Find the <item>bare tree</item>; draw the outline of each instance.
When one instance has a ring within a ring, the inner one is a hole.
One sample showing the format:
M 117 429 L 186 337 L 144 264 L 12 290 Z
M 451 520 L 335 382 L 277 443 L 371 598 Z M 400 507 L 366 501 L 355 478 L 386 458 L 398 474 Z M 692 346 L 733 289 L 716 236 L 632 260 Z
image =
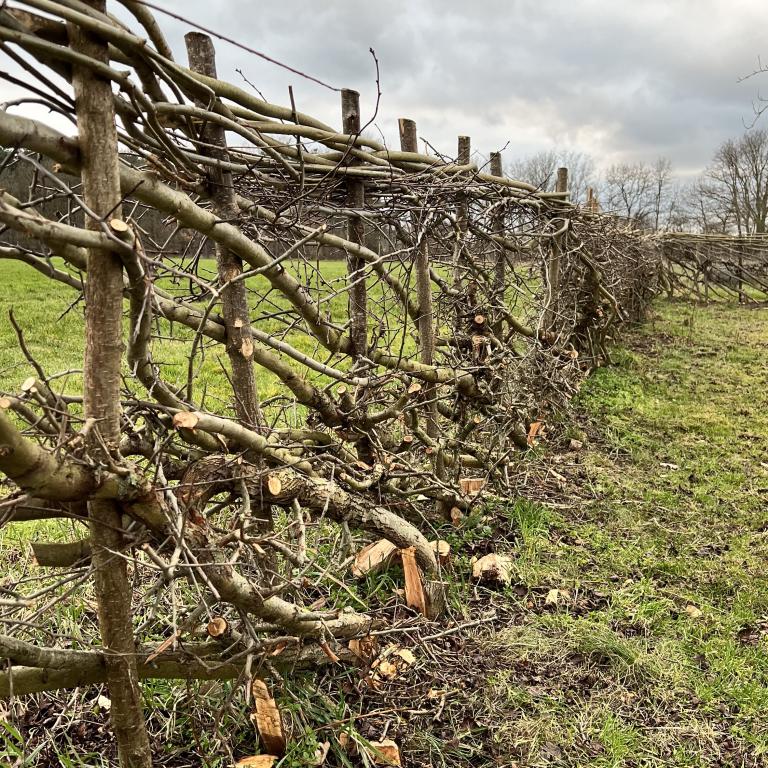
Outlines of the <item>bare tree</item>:
M 713 233 L 727 233 L 733 229 L 735 220 L 733 208 L 729 196 L 723 192 L 723 188 L 702 176 L 682 189 L 680 194 L 677 218 L 679 226 L 673 227 L 680 230 L 685 229 L 706 234 Z
M 704 174 L 708 197 L 712 203 L 717 202 L 720 207 L 720 217 L 731 216 L 733 226 L 738 234 L 765 233 L 768 222 L 768 131 L 761 129 L 752 129 L 739 138 L 726 141 L 717 149 L 712 162 Z
M 645 226 L 653 212 L 653 196 L 654 182 L 651 168 L 643 163 L 621 163 L 610 166 L 606 172 L 603 193 L 604 201 L 604 207 L 626 218 L 634 224 L 640 226 Z
M 652 191 L 654 226 L 655 231 L 666 227 L 674 205 L 674 189 L 671 183 L 672 175 L 672 165 L 668 158 L 659 157 L 652 167 Z
M 589 154 L 574 150 L 558 150 L 554 149 L 539 152 L 524 158 L 512 161 L 507 167 L 507 175 L 527 182 L 542 190 L 554 190 L 558 167 L 568 167 L 570 200 L 579 204 L 586 200 L 588 187 L 595 185 L 595 162 Z

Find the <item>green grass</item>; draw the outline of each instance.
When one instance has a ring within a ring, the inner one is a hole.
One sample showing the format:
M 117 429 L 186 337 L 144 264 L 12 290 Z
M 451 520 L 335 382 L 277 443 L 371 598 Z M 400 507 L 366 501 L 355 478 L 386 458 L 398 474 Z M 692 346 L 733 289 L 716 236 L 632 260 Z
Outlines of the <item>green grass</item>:
M 81 369 L 84 346 L 83 306 L 74 290 L 65 285 L 47 280 L 25 264 L 3 261 L 0 265 L 0 306 L 5 310 L 0 317 L 0 390 L 16 391 L 25 378 L 34 372 L 22 356 L 6 310 L 12 309 L 31 352 L 49 374 Z M 177 323 L 172 324 L 162 321 L 159 326 L 162 337 L 153 343 L 153 357 L 166 381 L 173 386 L 183 386 L 187 380 L 188 358 L 193 332 Z M 224 369 L 228 366 L 222 345 L 208 345 L 195 371 L 194 394 L 198 399 L 205 395 L 210 408 L 219 409 L 230 405 L 231 395 Z M 270 294 L 255 307 L 254 318 L 260 330 L 277 335 L 283 329 L 280 320 L 270 315 L 287 308 L 287 302 Z M 322 288 L 315 283 L 316 289 L 328 295 L 344 286 L 346 265 L 342 260 L 322 263 Z M 261 367 L 257 367 L 257 382 L 261 398 L 266 399 L 285 391 L 277 378 Z M 346 295 L 342 294 L 328 302 L 333 322 L 343 325 L 346 312 Z M 316 348 L 316 342 L 304 334 L 292 331 L 287 340 L 301 351 L 310 355 Z M 67 377 L 63 392 L 77 395 L 81 382 L 79 371 Z M 266 279 L 260 277 L 249 280 L 249 287 L 262 296 L 268 295 Z M 177 294 L 188 288 L 165 278 L 158 281 L 161 287 Z M 213 278 L 214 262 L 203 262 L 199 273 L 207 279 Z M 303 270 L 299 263 L 289 265 L 298 278 Z M 383 292 L 379 289 L 375 297 L 384 301 Z M 312 285 L 311 276 L 304 275 L 308 285 Z M 300 366 L 288 361 L 298 371 Z
M 521 471 L 546 478 L 549 464 L 565 479 L 557 493 L 533 482 L 534 497 L 497 502 L 465 518 L 462 527 L 439 531 L 453 545 L 451 609 L 454 620 L 482 618 L 494 607 L 499 614 L 494 623 L 461 632 L 419 654 L 419 670 L 385 691 L 366 690 L 356 670 L 343 669 L 277 682 L 276 694 L 294 735 L 285 768 L 306 765 L 319 743 L 332 742 L 327 765 L 356 764 L 337 743 L 341 728 L 362 745 L 386 726 L 401 745 L 407 764 L 457 766 L 569 766 L 573 768 L 762 766 L 768 764 L 768 370 L 768 309 L 716 304 L 706 307 L 661 301 L 656 317 L 612 351 L 614 365 L 597 370 L 582 388 L 563 434 L 587 441 L 580 453 L 566 451 L 567 440 L 557 439 L 540 456 L 525 460 Z M 144 688 L 153 701 L 153 729 L 161 728 L 168 751 L 189 747 L 217 768 L 228 764 L 222 737 L 241 754 L 257 749 L 241 699 L 224 725 L 215 718 L 230 689 L 222 683 L 183 687 L 159 681 Z M 82 352 L 82 320 L 79 306 L 65 314 L 72 293 L 47 283 L 24 266 L 0 264 L 0 306 L 13 306 L 30 346 L 51 372 L 76 367 Z M 514 557 L 514 584 L 497 591 L 478 589 L 469 578 L 471 557 L 506 548 Z M 15 390 L 28 373 L 6 318 L 0 318 L 0 388 Z M 95 632 L 93 611 L 72 604 L 57 617 L 63 635 L 85 636 Z M 385 604 L 401 581 L 395 573 L 354 586 L 356 598 Z M 181 343 L 161 341 L 154 351 L 179 382 L 187 376 Z M 210 354 L 197 384 L 224 402 L 227 397 L 219 362 Z M 10 559 L 23 557 L 29 526 L 0 529 L 0 550 Z M 449 691 L 441 722 L 433 720 L 435 702 L 420 695 L 432 687 Z M 17 733 L 0 729 L 0 754 L 22 755 Z M 100 764 L 60 742 L 61 765 Z M 45 538 L 72 537 L 65 523 L 51 523 Z M 332 264 L 327 274 L 340 279 L 344 265 Z M 341 589 L 334 602 L 355 601 Z M 556 604 L 546 602 L 552 589 L 560 590 Z M 264 377 L 262 395 L 276 391 Z
M 66 394 L 79 394 L 84 344 L 83 306 L 76 291 L 65 285 L 47 279 L 25 264 L 2 260 L 0 265 L 0 391 L 14 392 L 33 371 L 21 353 L 6 310 L 12 309 L 25 335 L 27 346 L 49 375 L 69 371 L 62 388 Z M 328 354 L 313 337 L 294 328 L 286 331 L 286 325 L 295 319 L 295 312 L 283 296 L 271 290 L 266 278 L 260 276 L 247 279 L 253 324 L 262 331 L 286 341 L 301 352 L 343 370 L 349 367 L 349 360 L 337 355 L 328 360 Z M 402 309 L 390 289 L 372 275 L 368 280 L 369 338 L 377 338 L 377 348 L 410 358 L 416 354 L 415 328 L 413 322 L 404 323 Z M 346 285 L 348 281 L 346 263 L 341 260 L 320 262 L 316 265 L 290 260 L 283 265 L 300 282 L 337 327 L 345 327 L 348 321 Z M 218 413 L 231 407 L 232 394 L 224 371 L 228 366 L 223 345 L 211 341 L 195 361 L 193 399 Z M 153 358 L 166 382 L 173 387 L 185 387 L 188 376 L 188 358 L 194 332 L 176 323 L 159 320 L 152 348 Z M 276 376 L 257 365 L 257 386 L 262 400 L 289 393 Z M 536 281 L 509 292 L 520 318 L 524 319 Z M 167 274 L 156 281 L 160 288 L 178 296 L 189 295 L 190 282 Z M 291 358 L 278 353 L 293 369 L 322 386 L 330 383 L 329 377 L 309 371 Z M 387 268 L 415 295 L 414 278 L 403 265 L 393 264 Z M 215 263 L 204 259 L 196 270 L 203 280 L 215 282 Z M 143 395 L 138 383 L 131 380 L 126 366 L 126 384 Z M 52 259 L 56 268 L 66 268 L 60 259 Z M 207 305 L 202 301 L 196 306 L 203 311 Z
M 582 453 L 550 457 L 569 482 L 563 493 L 573 503 L 557 505 L 533 531 L 524 518 L 518 527 L 525 546 L 516 547 L 517 573 L 530 598 L 516 619 L 521 625 L 485 639 L 487 654 L 505 659 L 503 667 L 489 676 L 483 711 L 503 725 L 494 733 L 494 753 L 516 765 L 619 766 L 756 766 L 768 764 L 768 485 L 768 310 L 718 304 L 707 307 L 662 302 L 656 319 L 630 336 L 625 347 L 614 352 L 615 365 L 598 370 L 583 386 L 576 406 L 589 417 L 582 426 L 593 439 Z M 554 607 L 545 605 L 544 595 L 554 587 L 569 595 Z

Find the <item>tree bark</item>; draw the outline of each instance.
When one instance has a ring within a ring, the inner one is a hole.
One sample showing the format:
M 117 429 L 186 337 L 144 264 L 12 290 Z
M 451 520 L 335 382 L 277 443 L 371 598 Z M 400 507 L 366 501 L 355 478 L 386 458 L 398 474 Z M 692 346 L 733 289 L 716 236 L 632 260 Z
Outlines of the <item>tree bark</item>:
M 367 354 L 367 286 L 364 278 L 365 261 L 355 254 L 347 253 L 347 266 L 349 278 L 352 283 L 349 289 L 349 306 L 351 353 L 356 361 Z M 352 136 L 359 135 L 361 126 L 360 119 L 359 93 L 353 90 L 343 89 L 341 93 L 343 132 Z M 348 180 L 347 185 L 346 205 L 351 209 L 361 211 L 365 202 L 365 188 L 363 180 Z M 363 219 L 351 213 L 348 220 L 347 239 L 356 244 L 364 244 L 364 228 Z
M 424 364 L 433 365 L 435 348 L 434 318 L 428 246 L 426 230 L 417 246 L 415 261 L 416 280 L 419 312 L 418 317 L 418 325 L 420 360 Z M 414 153 L 418 152 L 416 123 L 412 120 L 401 118 L 399 124 L 401 151 Z M 429 402 L 426 430 L 428 436 L 434 439 L 440 437 L 437 421 L 437 403 Z M 437 394 L 436 387 L 428 387 L 425 393 L 425 399 L 433 401 Z M 418 217 L 415 213 L 413 217 L 414 232 L 418 234 Z
M 246 283 L 240 277 L 244 267 L 241 258 L 231 250 L 216 242 L 216 250 L 219 285 L 222 289 L 222 311 L 227 331 L 226 348 L 232 370 L 232 383 L 235 399 L 235 409 L 239 419 L 244 425 L 254 428 L 261 426 L 261 416 L 253 360 L 254 347 L 250 324 Z M 209 171 L 210 198 L 216 215 L 224 221 L 236 222 L 240 214 L 230 171 L 219 165 Z M 216 79 L 215 53 L 211 37 L 199 32 L 189 32 L 185 36 L 190 69 Z M 203 126 L 200 137 L 202 143 L 201 152 L 223 163 L 229 160 L 225 131 L 221 125 L 209 122 Z
M 120 510 L 113 501 L 89 501 L 88 508 L 95 591 L 109 690 L 112 702 L 111 715 L 121 768 L 151 768 L 152 758 L 142 710 L 131 613 L 131 588 L 124 559 L 111 554 L 123 547 Z M 88 438 L 88 447 L 91 458 L 105 465 L 119 458 L 121 362 L 123 348 L 122 333 L 123 272 L 118 253 L 95 248 L 88 251 L 88 280 L 85 291 L 86 313 L 84 373 L 84 415 L 97 421 Z M 95 76 L 88 69 L 75 66 L 72 71 L 82 162 L 83 195 L 86 203 L 98 216 L 116 218 L 122 216 L 117 140 L 111 83 Z M 107 44 L 71 23 L 68 32 L 72 49 L 103 62 L 108 62 Z M 100 12 L 106 12 L 105 0 L 87 0 L 89 5 Z M 88 220 L 87 228 L 98 229 L 99 222 Z

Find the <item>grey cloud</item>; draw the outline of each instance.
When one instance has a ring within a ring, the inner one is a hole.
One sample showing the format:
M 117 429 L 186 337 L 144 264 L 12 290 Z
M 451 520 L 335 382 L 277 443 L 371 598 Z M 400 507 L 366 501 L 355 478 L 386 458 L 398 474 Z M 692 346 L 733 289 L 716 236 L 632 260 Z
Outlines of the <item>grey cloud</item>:
M 603 166 L 617 161 L 653 160 L 658 155 L 667 155 L 684 174 L 704 167 L 719 142 L 742 132 L 761 79 L 738 83 L 738 78 L 753 69 L 761 52 L 768 56 L 764 5 L 756 0 L 648 0 L 642 4 L 589 0 L 382 0 L 373 4 L 348 0 L 275 0 L 256 4 L 244 1 L 164 0 L 166 7 L 337 86 L 360 89 L 363 108 L 370 117 L 376 97 L 373 60 L 367 50 L 373 46 L 381 64 L 382 100 L 375 127 L 391 145 L 397 141 L 396 119 L 401 116 L 416 118 L 420 133 L 446 154 L 454 154 L 457 134 L 471 134 L 474 148 L 484 154 L 507 145 L 509 158 L 556 146 L 588 152 Z M 239 83 L 238 67 L 271 99 L 286 104 L 288 84 L 293 84 L 299 108 L 337 126 L 339 122 L 339 98 L 334 93 L 231 46 L 218 43 L 219 73 Z M 183 23 L 161 18 L 180 60 L 184 60 Z

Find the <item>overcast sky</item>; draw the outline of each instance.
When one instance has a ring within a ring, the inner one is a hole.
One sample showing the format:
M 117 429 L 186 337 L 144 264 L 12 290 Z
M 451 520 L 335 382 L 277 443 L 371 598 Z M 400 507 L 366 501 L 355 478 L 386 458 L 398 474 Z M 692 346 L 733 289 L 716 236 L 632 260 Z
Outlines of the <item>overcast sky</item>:
M 374 63 L 368 48 L 374 48 L 381 67 L 381 104 L 373 129 L 396 147 L 398 116 L 415 118 L 420 134 L 443 152 L 454 156 L 457 134 L 471 135 L 474 149 L 484 154 L 505 147 L 505 160 L 556 146 L 588 152 L 603 167 L 617 161 L 653 160 L 660 155 L 669 157 L 680 176 L 701 170 L 721 140 L 740 134 L 753 117 L 752 104 L 762 89 L 768 95 L 768 74 L 742 82 L 738 80 L 755 69 L 761 53 L 768 63 L 768 4 L 754 0 L 648 0 L 634 3 L 600 0 L 381 0 L 377 2 L 286 0 L 156 0 L 159 4 L 336 86 L 360 90 L 364 122 L 372 115 L 376 95 Z M 219 76 L 244 85 L 237 67 L 273 102 L 288 104 L 288 84 L 294 85 L 298 108 L 337 126 L 339 122 L 339 95 L 220 41 L 217 45 Z M 159 17 L 179 60 L 185 62 L 182 22 Z

